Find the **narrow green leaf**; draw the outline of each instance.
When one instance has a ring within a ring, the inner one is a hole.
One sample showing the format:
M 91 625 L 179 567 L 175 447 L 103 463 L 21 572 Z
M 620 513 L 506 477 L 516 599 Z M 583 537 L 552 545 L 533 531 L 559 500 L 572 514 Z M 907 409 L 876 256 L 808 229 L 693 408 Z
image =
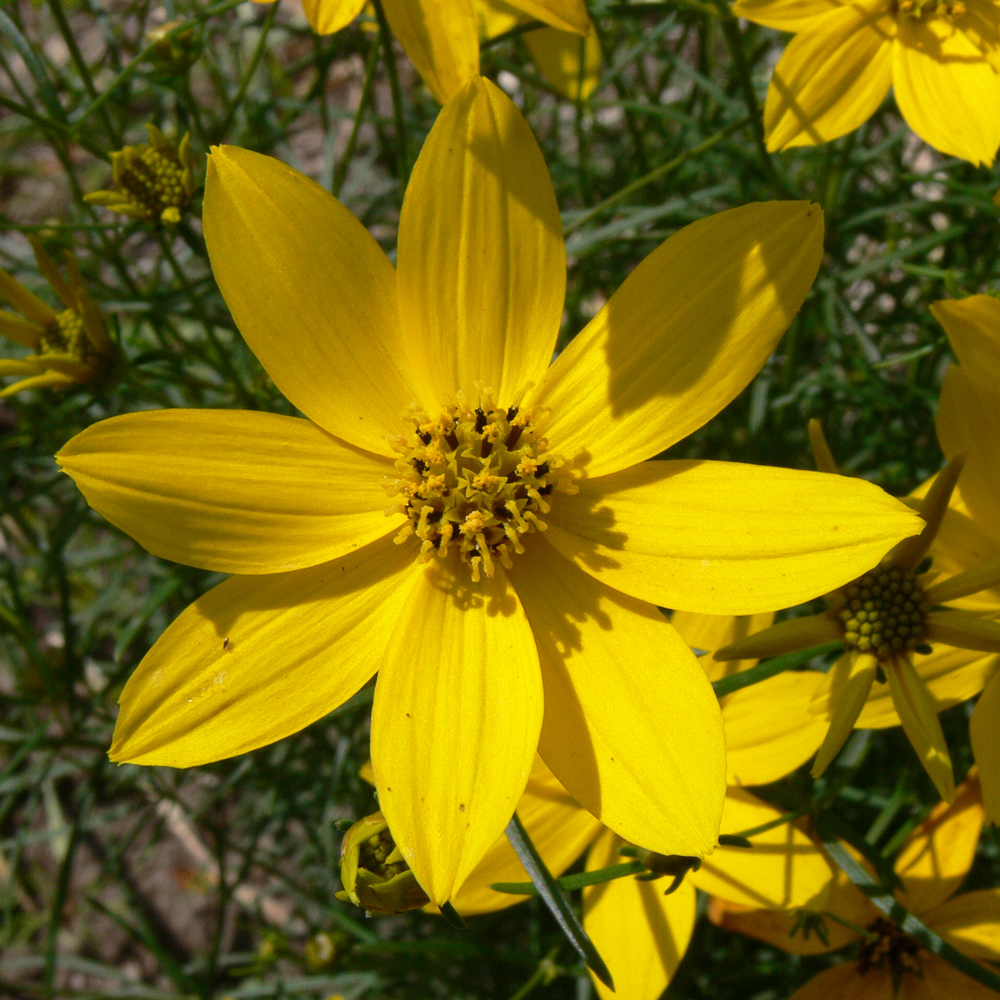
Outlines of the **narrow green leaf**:
M 604 868 L 562 877 L 555 880 L 556 885 L 562 890 L 569 891 L 600 884 L 630 875 L 640 874 L 646 870 L 640 861 L 631 861 Z M 538 895 L 537 891 L 533 882 L 497 882 L 489 885 L 494 891 L 518 895 Z
M 606 965 L 573 912 L 555 879 L 549 871 L 516 813 L 506 828 L 507 838 L 532 881 L 539 895 L 547 906 L 570 943 L 598 979 L 610 989 L 614 990 L 613 979 Z
M 870 899 L 874 906 L 888 917 L 927 950 L 947 961 L 966 975 L 1000 994 L 1000 976 L 967 956 L 945 941 L 901 905 L 898 900 L 867 872 L 838 840 L 823 841 L 828 854 L 858 888 Z
M 785 671 L 803 665 L 813 658 L 839 649 L 843 644 L 838 641 L 833 641 L 804 650 L 799 650 L 768 659 L 749 669 L 717 680 L 712 685 L 716 695 L 720 697 L 754 684 Z
M 42 61 L 29 42 L 20 31 L 15 23 L 4 11 L 0 10 L 0 34 L 7 38 L 23 60 L 38 88 L 39 94 L 49 113 L 59 121 L 64 121 L 66 117 Z

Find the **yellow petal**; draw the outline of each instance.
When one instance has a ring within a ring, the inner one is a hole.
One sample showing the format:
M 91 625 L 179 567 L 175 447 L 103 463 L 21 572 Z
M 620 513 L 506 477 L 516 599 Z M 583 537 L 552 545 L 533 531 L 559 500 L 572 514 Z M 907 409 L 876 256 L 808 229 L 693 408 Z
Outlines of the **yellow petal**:
M 525 33 L 524 40 L 540 73 L 557 92 L 571 100 L 586 100 L 597 86 L 600 77 L 602 56 L 599 39 L 595 31 L 591 31 L 584 37 L 554 28 L 543 28 Z
M 938 713 L 973 697 L 981 690 L 1000 664 L 1000 657 L 944 645 L 936 646 L 930 655 L 913 657 L 914 666 L 933 697 Z M 888 684 L 875 684 L 856 724 L 857 728 L 884 728 L 902 724 L 893 703 Z M 829 717 L 829 705 L 818 700 L 813 702 L 812 711 Z
M 310 419 L 348 442 L 378 454 L 393 455 L 385 437 L 403 433 L 401 415 L 409 403 L 426 401 L 411 389 L 398 368 L 400 337 L 393 267 L 372 237 L 350 212 L 319 185 L 275 159 L 235 147 L 215 147 L 209 159 L 204 210 L 205 237 L 217 281 L 243 337 L 283 394 Z
M 340 30 L 348 24 L 361 12 L 366 0 L 302 0 L 302 5 L 308 19 L 314 31 L 322 35 L 332 34 Z
M 965 456 L 965 465 L 961 479 L 961 498 L 973 518 L 982 520 L 995 529 L 996 522 L 997 499 L 1000 495 L 1000 466 L 995 457 L 996 442 L 1000 433 L 1000 396 L 981 381 L 971 376 L 964 366 L 952 366 L 947 371 L 941 393 L 936 423 L 938 438 L 945 453 L 948 457 Z
M 660 853 L 702 856 L 715 845 L 724 794 L 725 770 L 722 725 L 717 701 L 701 667 L 672 627 L 656 608 L 634 601 L 590 579 L 541 542 L 516 559 L 511 575 L 535 633 L 543 672 L 546 711 L 539 752 L 572 796 L 629 842 Z
M 938 934 L 969 957 L 996 962 L 1000 961 L 1000 889 L 983 889 L 962 893 L 941 904 L 925 916 L 925 922 Z
M 656 1000 L 673 977 L 690 941 L 695 921 L 695 890 L 687 878 L 669 897 L 663 893 L 668 881 L 639 882 L 630 876 L 584 889 L 584 928 L 609 968 L 616 987 L 614 993 L 594 978 L 593 983 L 600 1000 Z M 617 853 L 622 841 L 607 831 L 590 851 L 587 863 L 588 872 L 623 861 Z
M 932 313 L 945 330 L 951 345 L 966 374 L 975 380 L 983 383 L 994 392 L 1000 392 L 1000 372 L 997 365 L 1000 360 L 1000 301 L 988 295 L 975 295 L 958 300 L 947 300 L 934 303 L 929 307 Z
M 125 414 L 91 426 L 69 441 L 55 458 L 74 480 L 93 508 L 157 556 L 215 571 L 248 574 L 271 573 L 317 565 L 357 549 L 397 528 L 400 518 L 386 519 L 384 477 L 394 475 L 393 463 L 340 442 L 307 420 L 259 412 L 179 409 Z
M 846 583 L 872 567 L 899 539 L 919 531 L 925 523 L 903 504 L 864 480 L 804 471 L 707 461 L 653 461 L 581 484 L 579 494 L 554 498 L 546 538 L 580 567 L 611 586 L 659 606 L 717 614 L 751 614 L 795 605 Z
M 940 17 L 918 18 L 904 17 L 899 19 L 898 39 L 893 48 L 893 85 L 897 104 L 908 125 L 925 141 L 943 153 L 963 158 L 977 165 L 992 166 L 1000 140 L 1000 77 L 972 41 L 962 30 Z
M 987 652 L 1000 653 L 1000 623 L 973 612 L 946 609 L 941 611 L 933 611 L 928 614 L 926 620 L 926 634 L 929 642 L 939 642 L 966 649 Z
M 911 994 L 897 994 L 889 971 L 876 966 L 862 974 L 857 963 L 849 960 L 820 972 L 795 992 L 788 1000 L 911 1000 Z M 907 977 L 904 981 L 908 985 L 912 977 Z M 944 1000 L 943 994 L 939 1000 Z
M 554 449 L 577 461 L 593 479 L 652 457 L 706 423 L 739 393 L 756 374 L 799 309 L 816 274 L 822 253 L 823 219 L 820 208 L 806 202 L 766 202 L 729 210 L 696 222 L 672 236 L 638 266 L 585 329 L 569 344 L 527 400 L 551 407 L 553 417 L 545 429 Z
M 31 349 L 36 351 L 40 335 L 45 331 L 40 326 L 15 314 L 0 310 L 0 335 Z
M 827 727 L 826 721 L 809 711 L 810 702 L 824 675 L 814 671 L 799 672 L 789 671 L 733 693 L 723 700 L 722 709 L 727 748 L 727 779 L 730 784 L 753 785 L 770 783 L 785 776 L 812 756 L 823 740 Z
M 842 5 L 840 0 L 736 0 L 732 7 L 733 14 L 763 25 L 785 31 L 797 32 L 816 27 L 820 18 L 832 11 L 840 9 Z
M 75 380 L 61 373 L 53 371 L 49 371 L 24 379 L 7 387 L 0 391 L 0 399 L 8 398 L 19 392 L 31 389 L 62 389 L 73 385 Z
M 857 935 L 850 927 L 865 927 L 880 915 L 865 895 L 858 890 L 838 868 L 834 874 L 829 896 L 824 907 L 825 911 L 839 917 L 840 921 L 829 917 L 824 921 L 828 944 L 813 931 L 807 937 L 801 928 L 795 931 L 797 916 L 793 912 L 773 909 L 748 909 L 715 897 L 710 902 L 708 914 L 712 922 L 729 930 L 745 934 L 768 943 L 790 954 L 803 955 L 821 954 L 839 949 L 857 939 Z
M 775 68 L 766 99 L 764 117 L 768 148 L 773 151 L 801 145 L 813 145 L 829 141 L 854 130 L 871 116 L 888 93 L 892 80 L 891 44 L 895 29 L 894 20 L 886 14 L 886 4 L 880 0 L 860 0 L 827 14 L 813 27 L 798 34 L 792 39 Z
M 1000 524 L 993 519 L 973 518 L 964 499 L 961 479 L 932 546 L 933 570 L 945 576 L 959 573 L 1000 556 Z M 1000 610 L 1000 586 L 996 589 L 973 594 L 948 602 L 953 606 L 965 609 L 985 611 L 992 614 Z M 968 462 L 962 478 L 968 476 Z
M 718 847 L 689 878 L 697 888 L 726 900 L 742 905 L 783 909 L 803 907 L 820 910 L 826 901 L 833 884 L 833 870 L 829 861 L 808 836 L 792 824 L 787 823 L 751 837 L 753 848 Z M 737 834 L 780 818 L 782 812 L 746 791 L 730 786 L 727 790 L 721 830 L 725 834 Z
M 522 23 L 527 19 L 521 14 L 502 0 L 473 0 L 474 7 L 479 24 L 481 38 L 486 39 L 494 37 L 510 30 Z
M 937 907 L 952 895 L 965 879 L 973 862 L 983 821 L 983 810 L 978 779 L 972 776 L 955 789 L 955 801 L 951 804 L 939 802 L 925 820 L 908 838 L 895 864 L 895 870 L 902 880 L 904 888 L 898 895 L 903 906 L 917 914 L 923 914 Z
M 502 570 L 481 584 L 471 586 L 466 575 L 458 579 L 436 562 L 419 573 L 392 634 L 378 678 L 372 717 L 371 756 L 381 808 L 401 852 L 431 901 L 440 905 L 451 898 L 503 832 L 529 779 L 542 721 L 542 686 L 537 654 L 528 621 Z
M 44 371 L 44 367 L 35 362 L 22 359 L 0 359 L 0 377 L 4 376 L 19 375 L 35 375 Z
M 44 302 L 32 293 L 3 269 L 0 269 L 0 296 L 6 299 L 8 303 L 28 320 L 44 329 L 56 320 L 56 313 Z
M 400 220 L 398 254 L 400 313 L 412 355 L 413 368 L 438 397 L 463 389 L 474 400 L 478 385 L 495 390 L 499 405 L 510 405 L 529 382 L 538 381 L 550 361 L 561 319 L 565 292 L 565 250 L 554 192 L 541 153 L 527 124 L 513 103 L 488 81 L 477 77 L 441 112 L 427 140 L 409 182 Z
M 671 617 L 671 622 L 691 649 L 704 651 L 705 655 L 699 655 L 699 659 L 711 682 L 749 668 L 755 664 L 757 660 L 716 661 L 710 654 L 731 643 L 770 626 L 774 616 L 771 612 L 749 616 L 726 616 L 708 615 L 676 610 Z
M 986 687 L 975 708 L 970 725 L 971 743 L 980 775 L 983 801 L 987 818 L 993 823 L 1000 823 L 1000 741 L 996 737 L 1000 723 L 1000 682 L 997 673 Z
M 891 694 L 905 732 L 942 798 L 949 802 L 953 801 L 955 793 L 953 770 L 934 701 L 923 682 L 908 660 L 901 659 L 886 671 Z
M 602 824 L 569 795 L 540 758 L 536 758 L 526 789 L 517 805 L 517 813 L 550 871 L 558 877 L 578 858 L 603 828 Z M 501 835 L 453 898 L 453 905 L 463 915 L 490 912 L 524 901 L 526 897 L 500 893 L 488 887 L 494 882 L 529 882 L 529 878 L 505 835 Z
M 922 950 L 920 955 L 922 978 L 911 976 L 904 979 L 905 993 L 902 989 L 895 1000 L 996 1000 L 997 992 L 970 978 L 943 959 Z M 886 1000 L 891 1000 L 892 994 L 886 994 Z M 823 1000 L 832 1000 L 828 996 Z
M 530 17 L 541 21 L 553 27 L 584 35 L 593 30 L 584 0 L 507 0 L 508 4 Z
M 715 657 L 721 661 L 727 661 L 737 657 L 771 657 L 843 639 L 843 629 L 838 621 L 825 612 L 817 614 L 782 620 L 757 633 L 751 634 L 716 651 Z
M 144 658 L 125 687 L 110 754 L 113 761 L 186 767 L 230 757 L 277 741 L 311 724 L 353 695 L 375 672 L 408 590 L 403 584 L 414 567 L 411 555 L 386 538 L 338 560 L 305 570 L 262 577 L 234 577 L 206 593 L 177 618 Z
M 438 102 L 445 104 L 479 71 L 479 40 L 476 20 L 470 0 L 382 0 L 387 19 L 394 34 Z
M 840 751 L 855 725 L 874 681 L 877 669 L 877 660 L 873 655 L 848 653 L 841 657 L 826 676 L 817 691 L 817 695 L 829 687 L 833 710 L 829 728 L 818 752 L 811 771 L 813 777 L 819 777 Z

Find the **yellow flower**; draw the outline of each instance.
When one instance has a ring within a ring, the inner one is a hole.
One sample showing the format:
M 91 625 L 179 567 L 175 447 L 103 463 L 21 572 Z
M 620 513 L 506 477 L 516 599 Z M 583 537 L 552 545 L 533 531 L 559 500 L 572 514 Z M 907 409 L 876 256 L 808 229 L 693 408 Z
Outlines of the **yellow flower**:
M 186 132 L 178 144 L 173 143 L 154 125 L 146 124 L 150 143 L 126 147 L 112 154 L 113 189 L 89 193 L 84 196 L 85 201 L 107 207 L 114 211 L 140 220 L 174 224 L 180 221 L 182 211 L 192 199 L 195 189 L 189 136 Z
M 277 385 L 308 420 L 255 412 L 167 410 L 114 417 L 76 436 L 57 456 L 93 507 L 159 557 L 235 575 L 182 613 L 144 659 L 123 692 L 111 757 L 136 763 L 190 766 L 242 753 L 297 732 L 350 698 L 377 670 L 371 750 L 381 809 L 417 879 L 436 904 L 447 900 L 505 828 L 528 778 L 536 748 L 573 796 L 625 839 L 661 853 L 701 856 L 716 843 L 726 770 L 717 701 L 696 659 L 655 606 L 744 613 L 795 603 L 849 580 L 921 523 L 914 513 L 867 482 L 813 473 L 698 461 L 647 461 L 710 419 L 742 389 L 773 349 L 807 293 L 821 256 L 821 213 L 806 203 L 753 204 L 692 224 L 649 256 L 550 367 L 565 302 L 565 249 L 555 197 L 540 150 L 518 109 L 493 85 L 477 77 L 442 111 L 414 168 L 401 212 L 396 269 L 362 225 L 327 191 L 276 160 L 236 148 L 217 148 L 210 157 L 203 225 L 214 273 L 242 335 Z
M 847 651 L 824 677 L 811 702 L 812 711 L 830 718 L 830 726 L 811 770 L 814 777 L 820 776 L 836 756 L 854 727 L 862 724 L 862 714 L 877 681 L 876 691 L 887 685 L 892 704 L 909 739 L 942 797 L 951 802 L 955 790 L 951 763 L 937 713 L 942 709 L 928 688 L 927 678 L 957 669 L 981 658 L 957 655 L 948 647 L 981 652 L 1000 652 L 1000 624 L 971 611 L 940 606 L 1000 583 L 1000 560 L 942 579 L 936 571 L 924 571 L 922 565 L 942 522 L 963 464 L 957 458 L 936 478 L 919 506 L 927 524 L 919 536 L 902 541 L 874 568 L 826 597 L 827 609 L 816 615 L 790 619 L 723 647 L 714 654 L 720 660 L 770 656 L 841 639 Z M 810 431 L 819 467 L 835 472 L 836 467 L 817 421 L 810 421 Z M 915 653 L 932 654 L 932 642 L 945 646 L 929 666 L 918 669 L 914 663 Z
M 87 292 L 74 257 L 69 251 L 66 255 L 68 280 L 61 275 L 38 241 L 29 236 L 38 266 L 66 308 L 57 312 L 29 291 L 6 272 L 0 269 L 0 293 L 21 315 L 0 310 L 0 334 L 30 349 L 34 353 L 20 359 L 0 360 L 0 376 L 21 376 L 20 380 L 0 390 L 0 399 L 31 388 L 51 388 L 60 389 L 101 379 L 110 373 L 117 355 L 116 348 L 109 339 L 103 318 Z
M 938 437 L 946 455 L 964 454 L 966 465 L 959 488 L 960 494 L 943 523 L 935 558 L 946 559 L 955 570 L 995 566 L 1000 560 L 1000 472 L 997 460 L 997 441 L 1000 434 L 1000 302 L 983 294 L 960 300 L 938 302 L 930 308 L 945 330 L 960 363 L 949 368 L 942 389 L 937 422 Z M 986 815 L 991 822 L 1000 822 L 1000 745 L 996 737 L 1000 714 L 1000 657 L 991 657 L 981 665 L 983 679 L 991 677 L 977 704 L 971 722 L 972 745 L 980 772 Z M 1000 617 L 1000 589 L 984 590 L 978 594 L 973 610 Z
M 842 997 L 875 1000 L 989 1000 L 997 994 L 922 947 L 880 912 L 859 889 L 840 873 L 825 909 L 836 919 L 825 920 L 826 942 L 819 934 L 795 932 L 793 916 L 773 910 L 746 910 L 715 899 L 709 909 L 709 918 L 728 929 L 747 934 L 796 955 L 822 954 L 859 942 L 855 958 L 821 972 L 795 993 L 790 1000 L 829 1000 Z M 972 865 L 984 815 L 976 779 L 972 778 L 958 788 L 954 805 L 940 803 L 906 841 L 894 868 L 904 887 L 895 894 L 901 905 L 916 915 L 930 929 L 972 959 L 1000 962 L 1000 910 L 995 889 L 974 890 L 952 898 Z
M 595 84 L 599 73 L 600 49 L 584 0 L 406 0 L 380 0 L 393 33 L 436 99 L 443 105 L 479 72 L 479 31 L 484 28 L 492 35 L 529 19 L 541 21 L 552 28 L 529 32 L 526 39 L 538 66 L 557 90 L 573 98 L 587 96 Z M 348 25 L 362 10 L 368 0 L 303 0 L 304 9 L 315 32 L 330 35 Z M 578 82 L 580 61 L 580 36 L 586 36 L 582 88 Z M 254 0 L 263 4 L 274 0 Z M 567 31 L 578 37 L 566 37 Z
M 790 824 L 779 824 L 752 837 L 753 848 L 720 846 L 687 876 L 677 890 L 665 896 L 670 880 L 647 882 L 628 876 L 583 889 L 585 929 L 609 967 L 618 991 L 613 995 L 595 977 L 594 986 L 605 1000 L 615 995 L 633 1000 L 655 1000 L 668 984 L 685 952 L 695 921 L 695 887 L 742 907 L 823 909 L 832 886 L 833 874 L 828 860 L 806 835 Z M 811 755 L 822 740 L 823 728 L 798 699 L 799 707 L 789 706 L 788 692 L 796 687 L 807 696 L 820 680 L 818 675 L 788 672 L 723 698 L 722 711 L 727 743 L 727 789 L 721 833 L 738 834 L 780 819 L 781 812 L 740 786 L 762 784 L 782 778 Z M 551 872 L 561 875 L 588 846 L 587 872 L 629 861 L 619 853 L 625 843 L 577 804 L 541 761 L 537 759 L 525 793 L 518 804 L 517 812 Z M 527 882 L 528 878 L 505 837 L 501 837 L 459 891 L 453 903 L 463 915 L 490 912 L 519 902 L 523 898 L 489 889 L 491 882 Z M 740 633 L 748 623 L 743 619 L 687 614 L 673 616 L 683 638 L 691 644 L 712 649 Z M 706 655 L 700 660 L 713 680 L 727 668 Z
M 764 113 L 768 147 L 771 151 L 830 141 L 857 128 L 875 112 L 892 87 L 902 117 L 922 139 L 940 151 L 979 164 L 992 165 L 1000 140 L 1000 7 L 995 0 L 755 0 L 735 0 L 733 13 L 769 27 L 796 33 L 777 64 L 768 92 Z

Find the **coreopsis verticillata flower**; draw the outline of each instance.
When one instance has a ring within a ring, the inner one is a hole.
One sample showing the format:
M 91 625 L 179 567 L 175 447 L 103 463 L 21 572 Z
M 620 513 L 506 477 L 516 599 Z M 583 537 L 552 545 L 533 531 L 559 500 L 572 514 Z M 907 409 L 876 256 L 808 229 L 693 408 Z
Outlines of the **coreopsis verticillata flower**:
M 46 278 L 65 308 L 58 312 L 36 296 L 5 271 L 0 268 L 0 293 L 21 315 L 0 310 L 0 335 L 26 347 L 34 353 L 18 359 L 0 359 L 0 377 L 19 376 L 19 380 L 0 390 L 0 399 L 28 389 L 39 388 L 64 389 L 74 385 L 99 382 L 111 375 L 119 354 L 117 346 L 110 340 L 104 320 L 85 287 L 74 256 L 67 251 L 66 258 L 67 277 L 63 276 L 37 240 L 29 237 L 39 269 Z
M 816 615 L 789 619 L 731 643 L 714 653 L 719 660 L 771 656 L 841 639 L 846 650 L 818 686 L 811 703 L 812 711 L 827 717 L 831 723 L 811 769 L 814 777 L 820 776 L 836 756 L 854 727 L 862 724 L 862 713 L 873 691 L 887 689 L 899 721 L 941 796 L 950 802 L 954 794 L 953 768 L 937 714 L 943 708 L 929 690 L 928 680 L 935 677 L 944 695 L 950 690 L 943 677 L 980 660 L 979 652 L 1000 653 L 1000 624 L 983 615 L 944 605 L 1000 583 L 1000 560 L 943 579 L 924 561 L 941 526 L 962 467 L 962 459 L 956 459 L 939 474 L 918 504 L 927 524 L 919 535 L 900 542 L 876 567 L 826 596 L 827 609 Z M 819 468 L 833 472 L 837 468 L 817 420 L 809 428 Z M 925 666 L 914 665 L 917 653 L 931 661 Z
M 174 224 L 180 221 L 182 210 L 188 205 L 195 191 L 193 172 L 194 163 L 187 132 L 177 143 L 171 141 L 155 125 L 147 124 L 150 143 L 126 147 L 112 154 L 113 184 L 111 189 L 85 194 L 84 200 L 138 220 Z
M 768 148 L 772 151 L 827 142 L 856 129 L 876 111 L 892 87 L 901 116 L 919 137 L 940 151 L 979 164 L 992 165 L 1000 140 L 1000 4 L 993 0 L 736 0 L 732 12 L 755 22 L 795 34 L 777 64 L 768 91 L 764 114 Z
M 985 576 L 983 589 L 965 601 L 968 610 L 1000 618 L 1000 591 L 995 570 L 1000 563 L 1000 473 L 997 444 L 1000 439 L 1000 302 L 983 294 L 959 300 L 936 302 L 930 309 L 944 328 L 959 362 L 948 369 L 942 389 L 937 420 L 938 437 L 946 456 L 965 455 L 965 467 L 957 492 L 942 527 L 934 557 L 954 571 L 978 571 Z M 996 739 L 1000 715 L 1000 657 L 990 657 L 976 681 L 988 680 L 971 719 L 971 742 L 979 768 L 987 819 L 1000 824 L 1000 742 Z
M 555 196 L 539 148 L 518 109 L 492 83 L 476 77 L 441 111 L 414 169 L 401 210 L 396 269 L 364 228 L 329 192 L 272 158 L 225 146 L 210 155 L 203 223 L 213 270 L 240 331 L 275 383 L 308 419 L 251 412 L 169 410 L 114 417 L 76 436 L 57 456 L 94 508 L 158 556 L 235 575 L 187 609 L 146 656 L 126 686 L 111 753 L 114 760 L 187 767 L 245 752 L 296 732 L 344 702 L 377 672 L 370 745 L 381 810 L 415 876 L 435 904 L 446 901 L 503 831 L 527 782 L 536 749 L 574 797 L 626 840 L 661 853 L 701 856 L 715 845 L 725 786 L 721 717 L 703 670 L 655 605 L 745 614 L 802 601 L 854 577 L 922 523 L 913 512 L 869 483 L 823 474 L 701 461 L 647 461 L 715 415 L 743 388 L 774 348 L 808 291 L 821 257 L 822 215 L 807 203 L 768 203 L 737 208 L 686 227 L 649 256 L 551 366 L 565 295 L 565 250 Z
M 713 899 L 707 913 L 720 926 L 755 937 L 794 955 L 823 954 L 856 943 L 855 957 L 819 973 L 789 999 L 793 1000 L 989 1000 L 997 994 L 926 949 L 878 910 L 867 896 L 840 873 L 824 909 L 833 919 L 826 919 L 823 933 L 804 933 L 802 920 L 781 911 L 739 908 L 723 900 Z M 984 816 L 978 782 L 974 776 L 958 787 L 954 804 L 939 803 L 905 843 L 894 867 L 903 887 L 894 894 L 902 906 L 965 955 L 978 960 L 1000 961 L 1000 900 L 995 889 L 982 889 L 954 895 L 972 866 Z
M 807 709 L 808 697 L 820 680 L 819 674 L 786 672 L 722 698 L 722 712 L 727 744 L 727 788 L 721 833 L 738 834 L 775 824 L 752 835 L 753 848 L 721 846 L 700 864 L 693 859 L 638 856 L 653 871 L 665 868 L 672 874 L 689 869 L 679 887 L 668 880 L 649 882 L 627 876 L 583 889 L 584 927 L 610 969 L 617 991 L 614 995 L 594 976 L 594 987 L 602 997 L 620 996 L 632 1000 L 656 1000 L 671 979 L 687 947 L 695 922 L 695 887 L 740 906 L 821 910 L 833 885 L 833 872 L 824 855 L 800 829 L 780 822 L 781 811 L 752 794 L 743 786 L 770 783 L 788 774 L 815 752 L 826 728 Z M 550 870 L 560 875 L 586 850 L 588 872 L 629 861 L 624 842 L 578 805 L 541 761 L 537 761 L 516 811 Z M 525 882 L 529 879 L 509 844 L 501 837 L 457 893 L 453 904 L 462 915 L 490 912 L 520 901 L 523 897 L 491 890 L 493 882 Z M 753 616 L 756 620 L 675 612 L 674 623 L 688 644 L 712 651 L 754 625 L 766 624 L 772 615 Z M 714 662 L 707 653 L 699 659 L 712 680 L 730 671 L 734 664 Z
M 380 0 L 393 33 L 436 99 L 443 105 L 479 71 L 480 32 L 495 34 L 525 20 L 538 20 L 552 28 L 528 32 L 528 44 L 540 70 L 558 90 L 570 97 L 586 97 L 596 81 L 600 57 L 599 45 L 584 0 Z M 360 14 L 369 0 L 303 0 L 303 7 L 313 29 L 320 34 L 333 34 L 346 26 Z M 580 74 L 580 37 L 586 37 L 582 85 L 577 83 L 573 73 Z M 274 0 L 254 0 L 262 4 Z

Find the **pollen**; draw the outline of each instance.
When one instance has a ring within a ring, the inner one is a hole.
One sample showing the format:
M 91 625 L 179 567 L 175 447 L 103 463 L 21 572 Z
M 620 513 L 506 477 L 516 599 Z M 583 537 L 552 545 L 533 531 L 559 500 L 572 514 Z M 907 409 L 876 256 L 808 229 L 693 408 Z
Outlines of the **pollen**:
M 538 431 L 544 413 L 538 409 L 498 406 L 487 388 L 474 406 L 461 392 L 437 414 L 431 416 L 415 405 L 405 417 L 411 431 L 389 441 L 400 456 L 396 463 L 397 477 L 386 482 L 388 494 L 399 499 L 386 513 L 404 513 L 408 519 L 395 538 L 399 545 L 414 537 L 421 543 L 420 558 L 446 557 L 453 552 L 468 568 L 474 582 L 495 575 L 497 563 L 510 569 L 513 556 L 524 552 L 523 538 L 548 527 L 543 518 L 550 512 L 554 494 L 578 492 L 568 462 L 548 451 L 548 442 Z
M 881 665 L 919 649 L 924 644 L 926 632 L 926 618 L 929 607 L 915 573 L 896 568 L 872 570 L 839 591 L 833 602 L 833 613 L 843 628 L 845 645 L 859 652 L 874 653 Z
M 966 4 L 960 0 L 897 0 L 896 7 L 897 15 L 920 19 L 929 16 L 939 16 L 950 22 L 962 17 L 967 11 Z

